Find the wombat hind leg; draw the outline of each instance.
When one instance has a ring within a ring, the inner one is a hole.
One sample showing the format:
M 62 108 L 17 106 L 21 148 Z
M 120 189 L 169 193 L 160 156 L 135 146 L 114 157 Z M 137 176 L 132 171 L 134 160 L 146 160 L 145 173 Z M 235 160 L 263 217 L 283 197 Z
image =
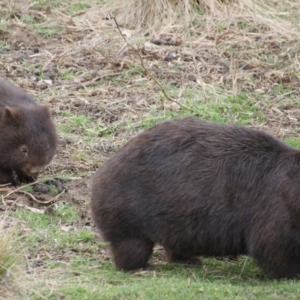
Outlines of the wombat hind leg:
M 300 274 L 300 266 L 298 262 L 297 264 L 297 259 L 291 260 L 287 262 L 286 260 L 284 261 L 277 261 L 269 259 L 265 259 L 264 261 L 257 259 L 257 262 L 264 272 L 264 273 L 273 278 L 278 279 L 286 278 L 287 279 L 299 278 Z
M 110 245 L 114 262 L 117 269 L 127 271 L 139 269 L 144 268 L 148 266 L 148 261 L 152 253 L 154 244 L 153 242 L 149 241 L 134 239 L 130 239 L 128 240 L 119 241 L 117 242 L 113 241 Z
M 179 254 L 175 254 L 169 250 L 168 251 L 165 247 L 165 250 L 168 262 L 180 263 L 184 264 L 197 265 L 201 265 L 202 263 L 201 259 L 199 257 L 195 256 L 190 256 Z

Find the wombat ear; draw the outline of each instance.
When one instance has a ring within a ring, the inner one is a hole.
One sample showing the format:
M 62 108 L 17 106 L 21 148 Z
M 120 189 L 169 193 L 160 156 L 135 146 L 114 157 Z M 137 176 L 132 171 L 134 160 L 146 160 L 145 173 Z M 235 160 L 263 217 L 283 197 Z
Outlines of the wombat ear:
M 19 113 L 18 109 L 14 108 L 15 107 L 6 106 L 4 109 L 2 118 L 1 123 L 4 124 L 13 123 L 17 121 L 18 119 Z

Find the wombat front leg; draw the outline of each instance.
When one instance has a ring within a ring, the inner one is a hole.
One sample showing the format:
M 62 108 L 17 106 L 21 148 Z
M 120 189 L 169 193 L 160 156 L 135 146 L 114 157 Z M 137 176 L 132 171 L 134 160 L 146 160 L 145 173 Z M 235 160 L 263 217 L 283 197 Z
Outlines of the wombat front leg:
M 113 260 L 117 269 L 127 271 L 139 269 L 144 268 L 148 266 L 148 261 L 152 253 L 153 249 L 154 243 L 150 241 L 135 239 L 127 239 L 122 241 L 112 241 L 110 244 Z
M 30 183 L 35 181 L 37 179 L 33 176 L 29 176 L 24 173 L 25 172 L 20 171 L 16 171 L 17 176 L 17 180 L 18 179 L 20 183 Z
M 11 183 L 13 185 L 15 185 L 16 184 L 14 179 L 13 172 L 12 170 L 6 169 L 0 169 L 0 184 L 4 184 Z
M 165 247 L 164 247 L 166 254 L 168 263 L 169 262 L 185 264 L 197 265 L 201 265 L 202 263 L 201 259 L 196 256 L 190 256 L 182 254 L 176 254 L 170 250 Z

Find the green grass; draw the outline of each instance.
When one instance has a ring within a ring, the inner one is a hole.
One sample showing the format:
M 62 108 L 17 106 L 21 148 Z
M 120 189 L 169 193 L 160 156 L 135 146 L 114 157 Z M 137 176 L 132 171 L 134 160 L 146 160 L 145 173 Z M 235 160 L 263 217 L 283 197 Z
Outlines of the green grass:
M 58 194 L 58 190 L 56 186 L 52 185 L 50 185 L 50 192 L 52 196 L 57 196 Z
M 64 70 L 60 70 L 60 77 L 64 80 L 70 80 L 76 78 L 76 73 L 74 71 Z
M 167 110 L 159 110 L 154 106 L 148 115 L 148 116 L 137 122 L 130 122 L 123 127 L 127 130 L 134 129 L 145 129 L 150 127 L 159 122 L 169 119 L 193 116 L 205 119 L 222 123 L 233 123 L 243 125 L 248 125 L 254 122 L 259 123 L 263 122 L 264 116 L 260 111 L 253 100 L 249 98 L 244 94 L 241 94 L 236 97 L 230 96 L 222 97 L 221 95 L 216 99 L 212 98 L 204 101 L 201 97 L 197 98 L 197 94 L 193 93 L 194 91 L 187 90 L 181 99 L 187 99 L 183 104 L 190 109 L 182 108 L 178 111 L 166 109 Z
M 35 251 L 34 243 L 42 243 L 44 247 L 42 248 L 57 252 L 70 248 L 74 250 L 79 251 L 86 249 L 86 243 L 90 242 L 94 243 L 94 233 L 85 229 L 77 229 L 74 225 L 79 219 L 78 213 L 73 206 L 59 206 L 54 215 L 37 214 L 32 212 L 24 211 L 19 211 L 15 214 L 19 219 L 25 222 L 31 229 L 31 234 L 24 239 L 31 244 L 32 251 Z
M 22 252 L 24 249 L 21 241 L 19 237 L 20 229 L 14 220 L 10 219 L 7 213 L 0 213 L 0 299 L 14 299 L 10 291 L 16 289 L 19 282 L 19 278 L 23 275 L 23 270 L 24 266 Z
M 64 116 L 68 116 L 68 118 L 66 118 L 64 123 L 59 126 L 59 130 L 63 133 L 69 134 L 70 133 L 76 133 L 87 134 L 93 133 L 92 129 L 96 126 L 92 118 L 86 115 L 75 115 L 75 116 L 68 112 L 64 112 Z
M 14 252 L 16 245 L 16 241 L 17 235 L 15 229 L 16 228 L 4 228 L 5 218 L 2 219 L 4 220 L 0 220 L 0 282 L 1 282 L 7 273 L 8 271 L 9 273 L 16 263 L 18 258 L 16 253 Z M 1 292 L 1 288 L 0 286 L 0 290 Z
M 298 138 L 287 138 L 283 140 L 285 141 L 284 142 L 294 148 L 299 149 L 300 149 L 300 139 Z
M 32 6 L 36 8 L 47 8 L 48 4 L 49 6 L 49 1 L 45 0 L 32 0 L 30 1 Z M 63 0 L 51 0 L 51 5 L 52 7 L 56 7 L 66 2 Z
M 67 205 L 60 205 L 56 210 L 56 216 L 60 217 L 63 220 L 68 223 L 71 223 L 79 219 L 78 212 L 73 206 Z
M 53 216 L 37 214 L 20 210 L 14 215 L 27 224 L 31 231 L 23 238 L 23 242 L 28 244 L 28 250 L 33 256 L 38 255 L 43 262 L 43 271 L 50 273 L 57 274 L 55 278 L 55 289 L 45 281 L 44 285 L 37 291 L 26 291 L 26 299 L 43 299 L 43 297 L 50 299 L 150 299 L 249 299 L 297 299 L 300 291 L 300 283 L 296 280 L 283 280 L 279 281 L 266 278 L 253 260 L 244 256 L 239 257 L 237 261 L 229 261 L 205 258 L 202 266 L 197 266 L 174 264 L 169 264 L 155 260 L 154 268 L 147 271 L 135 273 L 127 273 L 116 271 L 112 263 L 103 260 L 99 254 L 99 250 L 107 251 L 107 244 L 96 241 L 94 232 L 89 229 L 83 229 L 77 230 L 71 227 L 80 219 L 78 214 L 72 206 L 60 205 Z M 52 258 L 46 257 L 43 253 L 51 250 Z M 60 256 L 65 256 L 67 260 L 61 260 Z M 152 256 L 157 257 L 157 252 Z M 70 225 L 71 229 L 67 230 Z
M 251 262 L 249 262 L 250 274 L 245 269 L 246 276 L 240 276 L 243 261 L 238 264 L 219 262 L 213 259 L 205 259 L 203 267 L 186 267 L 174 264 L 170 265 L 157 265 L 155 270 L 136 274 L 129 274 L 115 271 L 111 265 L 107 263 L 100 264 L 96 259 L 92 259 L 87 256 L 81 255 L 75 255 L 71 258 L 68 271 L 60 279 L 62 284 L 57 290 L 49 291 L 47 295 L 51 295 L 48 299 L 57 299 L 59 298 L 68 299 L 160 299 L 220 299 L 297 299 L 300 291 L 299 283 L 295 280 L 283 281 L 260 279 L 261 273 L 258 271 L 252 272 L 258 268 Z M 61 268 L 64 264 L 51 265 L 52 270 L 55 268 Z
M 34 24 L 32 27 L 34 31 L 35 31 L 43 36 L 50 38 L 51 37 L 55 37 L 59 35 L 60 35 L 63 30 L 61 27 L 54 25 L 49 24 L 49 25 Z
M 31 193 L 33 192 L 33 187 L 31 186 L 25 186 L 21 189 L 26 192 Z
M 71 14 L 75 14 L 85 10 L 89 8 L 90 6 L 87 1 L 87 3 L 86 3 L 82 1 L 73 1 L 76 3 L 72 3 L 68 10 L 69 13 Z
M 27 25 L 32 31 L 37 33 L 47 38 L 55 37 L 63 32 L 63 28 L 56 23 L 46 22 L 46 19 L 41 20 L 37 18 L 36 14 L 32 13 L 28 12 L 30 13 L 22 13 L 20 16 L 20 22 L 21 22 Z M 32 8 L 39 7 L 38 2 L 34 1 L 32 4 Z M 62 3 L 62 1 L 57 1 L 56 0 L 57 4 Z M 55 4 L 53 0 L 51 5 Z M 47 4 L 48 6 L 48 1 Z

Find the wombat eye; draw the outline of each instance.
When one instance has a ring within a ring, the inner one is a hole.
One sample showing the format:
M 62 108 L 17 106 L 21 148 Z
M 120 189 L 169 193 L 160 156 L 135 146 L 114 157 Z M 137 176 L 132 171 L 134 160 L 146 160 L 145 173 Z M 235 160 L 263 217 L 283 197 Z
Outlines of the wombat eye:
M 26 146 L 21 146 L 21 149 L 20 147 L 21 153 L 22 151 L 25 155 L 28 151 L 28 150 Z

